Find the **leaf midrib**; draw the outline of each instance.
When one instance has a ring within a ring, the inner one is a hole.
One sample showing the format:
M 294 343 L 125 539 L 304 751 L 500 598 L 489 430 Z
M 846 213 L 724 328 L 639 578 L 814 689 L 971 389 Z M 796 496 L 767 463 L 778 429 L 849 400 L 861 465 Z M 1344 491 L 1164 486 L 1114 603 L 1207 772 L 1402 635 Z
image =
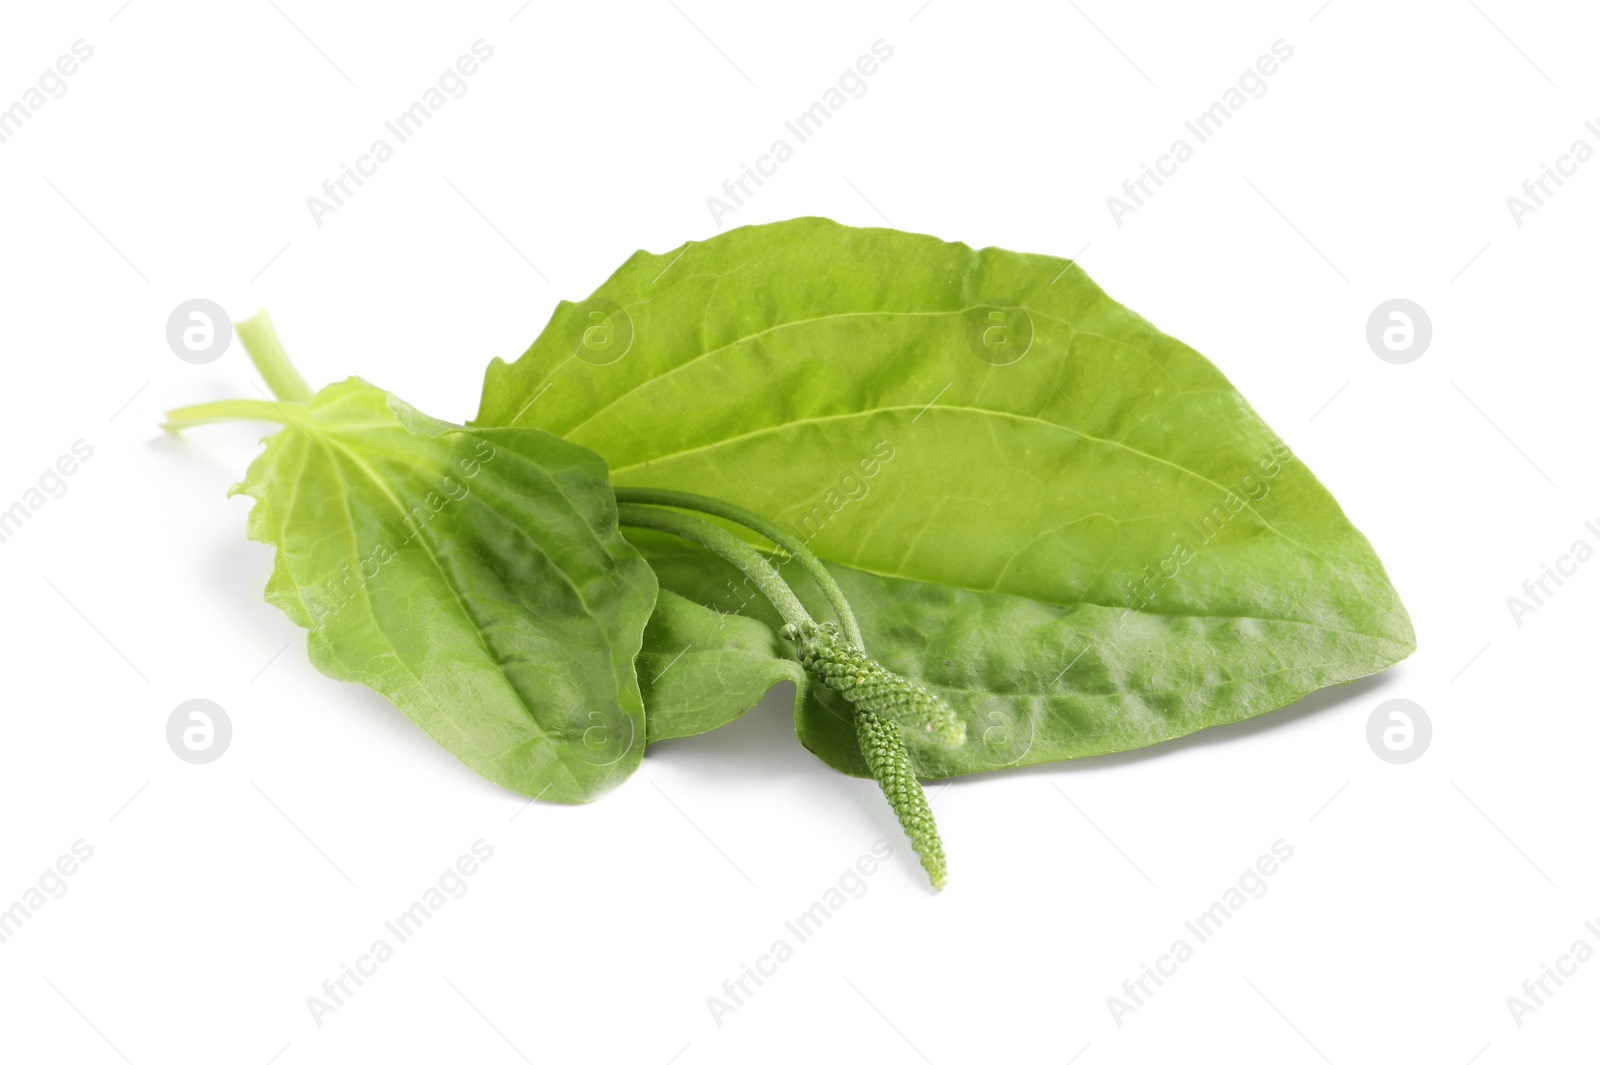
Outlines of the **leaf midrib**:
M 974 416 L 1008 418 L 1072 434 L 1087 441 L 1132 453 L 1186 474 L 1226 495 L 1238 495 L 1234 491 L 1183 465 L 1120 442 L 1093 435 L 1063 424 L 1019 413 L 975 407 L 940 404 L 925 405 L 903 404 L 876 407 L 833 415 L 814 416 L 792 420 L 760 429 L 717 439 L 707 444 L 651 457 L 647 460 L 613 468 L 611 472 L 614 479 L 647 466 L 718 448 L 722 445 L 788 430 L 803 425 L 863 418 L 877 414 L 911 411 L 941 411 Z M 1287 543 L 1324 562 L 1324 557 L 1290 537 L 1275 526 L 1248 499 L 1245 504 L 1264 526 Z

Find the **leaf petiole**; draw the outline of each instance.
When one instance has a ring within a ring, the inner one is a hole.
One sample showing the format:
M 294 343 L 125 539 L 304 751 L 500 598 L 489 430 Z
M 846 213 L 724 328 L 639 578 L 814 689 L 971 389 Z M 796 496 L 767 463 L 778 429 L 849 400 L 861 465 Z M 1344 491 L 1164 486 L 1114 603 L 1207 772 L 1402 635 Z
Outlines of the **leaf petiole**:
M 840 693 L 852 706 L 862 755 L 912 844 L 935 890 L 942 890 L 946 881 L 946 863 L 937 827 L 900 732 L 901 727 L 918 728 L 949 744 L 958 745 L 965 739 L 965 728 L 944 701 L 923 687 L 871 660 L 856 642 L 847 641 L 838 624 L 817 624 L 772 564 L 760 551 L 725 529 L 700 517 L 667 509 L 657 503 L 700 509 L 741 522 L 746 516 L 784 536 L 781 530 L 728 504 L 680 493 L 659 493 L 649 503 L 650 490 L 619 489 L 618 524 L 663 532 L 699 545 L 738 568 L 768 598 L 785 623 L 781 635 L 799 644 L 801 664 L 821 682 Z M 750 526 L 783 547 L 779 539 L 754 525 Z M 845 602 L 839 616 L 854 620 Z
M 289 360 L 266 311 L 261 310 L 249 319 L 234 324 L 234 326 L 250 357 L 275 397 L 283 401 L 304 402 L 312 397 L 313 391 Z
M 226 421 L 247 420 L 266 421 L 284 425 L 293 424 L 288 409 L 301 409 L 300 403 L 285 403 L 253 399 L 234 399 L 188 406 L 168 411 L 162 427 L 169 432 L 176 433 L 194 426 Z
M 856 650 L 865 652 L 864 642 L 852 609 L 839 586 L 817 556 L 799 538 L 776 524 L 749 511 L 724 501 L 681 491 L 647 488 L 614 487 L 614 493 L 619 503 L 650 504 L 707 513 L 742 525 L 770 541 L 795 559 L 820 588 L 832 607 L 844 636 Z
M 235 399 L 189 406 L 168 411 L 162 428 L 173 434 L 198 425 L 237 420 L 257 420 L 286 425 L 296 424 L 294 417 L 313 396 L 312 390 L 289 360 L 266 311 L 261 309 L 252 318 L 233 324 L 253 363 L 277 399 Z
M 815 625 L 812 617 L 769 561 L 755 548 L 721 527 L 691 516 L 640 503 L 618 501 L 618 524 L 663 532 L 702 546 L 737 567 L 773 605 L 786 624 L 794 626 Z

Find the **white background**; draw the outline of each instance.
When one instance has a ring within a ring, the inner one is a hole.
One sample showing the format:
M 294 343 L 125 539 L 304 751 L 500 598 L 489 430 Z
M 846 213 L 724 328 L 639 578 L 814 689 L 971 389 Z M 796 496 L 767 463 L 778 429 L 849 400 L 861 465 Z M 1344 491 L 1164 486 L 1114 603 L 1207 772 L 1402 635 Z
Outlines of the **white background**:
M 7 4 L 0 16 L 0 107 L 9 105 L 80 38 L 95 54 L 0 150 L 4 405 L 0 508 L 11 505 L 80 438 L 94 454 L 0 551 L 5 660 L 0 907 L 18 900 L 80 838 L 94 854 L 0 951 L 0 1057 L 81 1062 L 618 1061 L 1149 1062 L 1566 1061 L 1592 1057 L 1600 962 L 1586 964 L 1518 1027 L 1505 1001 L 1600 919 L 1594 827 L 1596 561 L 1516 626 L 1505 601 L 1600 519 L 1593 481 L 1598 160 L 1516 226 L 1505 201 L 1599 118 L 1592 8 L 1494 1 L 1187 4 L 897 3 L 345 4 L 99 0 L 74 5 Z M 165 440 L 155 427 L 166 407 L 256 393 L 241 346 L 205 367 L 180 362 L 163 338 L 174 306 L 204 296 L 241 318 L 264 304 L 314 385 L 360 373 L 443 419 L 470 418 L 487 360 L 521 353 L 561 297 L 582 298 L 638 246 L 659 252 L 718 231 L 705 202 L 881 38 L 895 50 L 856 98 L 721 227 L 810 214 L 1079 259 L 1108 291 L 1214 360 L 1337 497 L 1383 558 L 1418 627 L 1419 653 L 1386 674 L 1250 722 L 1136 754 L 978 777 L 931 788 L 953 869 L 949 890 L 932 896 L 873 784 L 835 775 L 796 744 L 780 697 L 718 733 L 653 749 L 633 780 L 591 807 L 533 806 L 476 778 L 370 691 L 321 678 L 305 661 L 303 634 L 261 600 L 271 552 L 244 539 L 245 500 L 223 498 L 255 452 L 256 427 L 231 425 Z M 480 37 L 495 50 L 468 87 L 320 228 L 305 203 Z M 305 1004 L 479 838 L 495 851 L 454 901 L 318 1027 Z M 1294 856 L 1197 956 L 1118 1027 L 1106 1002 L 1280 838 Z M 705 1004 L 882 836 L 898 851 L 839 914 L 719 1027 Z M 1280 38 L 1294 57 L 1137 212 L 1115 225 L 1105 202 Z M 232 747 L 210 766 L 180 762 L 164 739 L 172 708 L 195 696 L 216 700 L 233 719 Z M 1368 314 L 1393 296 L 1418 301 L 1434 322 L 1432 347 L 1408 366 L 1379 361 L 1364 340 Z M 1367 716 L 1388 698 L 1415 700 L 1433 720 L 1433 744 L 1411 765 L 1386 765 L 1366 745 Z

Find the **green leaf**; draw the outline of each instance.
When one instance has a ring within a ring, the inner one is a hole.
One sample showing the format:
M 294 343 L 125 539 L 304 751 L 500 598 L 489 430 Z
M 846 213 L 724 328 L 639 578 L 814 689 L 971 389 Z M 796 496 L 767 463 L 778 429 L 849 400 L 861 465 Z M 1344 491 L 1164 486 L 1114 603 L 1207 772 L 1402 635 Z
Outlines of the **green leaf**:
M 1319 689 L 1382 670 L 1405 653 L 1393 642 L 1296 622 L 1173 616 L 1086 604 L 1063 607 L 1023 597 L 892 579 L 836 567 L 832 570 L 855 602 L 873 603 L 859 618 L 869 647 L 884 665 L 920 681 L 945 698 L 966 725 L 967 743 L 958 749 L 913 744 L 911 754 L 920 776 L 934 778 L 1071 759 L 1143 747 L 1216 725 L 1245 720 Z M 805 745 L 831 766 L 854 775 L 867 775 L 846 704 L 835 694 L 815 684 L 797 715 L 797 730 Z
M 521 360 L 490 365 L 477 425 L 536 425 L 601 453 L 618 485 L 672 488 L 718 497 L 789 526 L 836 569 L 878 659 L 946 694 L 968 722 L 968 745 L 952 754 L 913 749 L 929 776 L 1128 749 L 1283 706 L 1317 688 L 1379 671 L 1415 649 L 1411 623 L 1378 558 L 1326 490 L 1208 360 L 1108 297 L 1066 260 L 948 243 L 929 237 L 804 219 L 736 230 L 659 256 L 638 252 L 586 302 L 564 304 Z M 831 765 L 861 771 L 827 696 L 811 688 L 798 719 L 802 738 Z
M 663 589 L 644 633 L 644 646 L 636 664 L 646 710 L 647 736 L 649 743 L 703 734 L 734 720 L 756 705 L 772 686 L 788 680 L 804 692 L 807 680 L 800 664 L 784 656 L 778 637 L 768 624 L 734 613 L 720 612 Z
M 779 623 L 775 611 L 744 585 L 739 571 L 721 559 L 675 537 L 639 529 L 628 529 L 624 534 L 649 561 L 662 587 L 636 664 L 646 709 L 648 742 L 695 736 L 729 723 L 753 708 L 774 685 L 787 680 L 797 685 L 796 705 L 808 682 L 805 672 L 775 631 Z
M 255 403 L 289 425 L 271 438 L 236 491 L 254 496 L 249 535 L 277 548 L 266 598 L 307 631 L 311 662 L 330 677 L 361 682 L 378 691 L 475 772 L 518 793 L 561 802 L 587 802 L 620 783 L 637 767 L 645 745 L 643 706 L 633 664 L 657 590 L 652 570 L 620 534 L 604 464 L 593 453 L 535 429 L 463 429 L 427 417 L 354 377 L 319 391 L 308 403 Z

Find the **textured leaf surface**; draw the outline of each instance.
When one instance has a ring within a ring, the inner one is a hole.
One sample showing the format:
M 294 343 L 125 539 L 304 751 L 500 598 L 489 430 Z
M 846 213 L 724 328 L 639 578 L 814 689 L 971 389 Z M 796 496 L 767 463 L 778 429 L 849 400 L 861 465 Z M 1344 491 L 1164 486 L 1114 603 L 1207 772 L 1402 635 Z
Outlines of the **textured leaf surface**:
M 280 404 L 293 423 L 273 436 L 236 490 L 254 496 L 250 535 L 278 549 L 266 597 L 307 630 L 310 660 L 328 676 L 364 683 L 384 695 L 445 748 L 483 776 L 517 792 L 563 802 L 587 801 L 616 785 L 636 768 L 645 745 L 643 707 L 633 665 L 657 590 L 652 570 L 619 533 L 604 464 L 593 454 L 543 432 L 524 429 L 466 430 L 427 418 L 380 390 L 353 379 L 323 389 L 307 405 Z
M 792 527 L 821 557 L 851 569 L 844 582 L 876 657 L 945 692 L 968 719 L 968 747 L 950 756 L 915 751 L 931 776 L 1126 749 L 1278 708 L 1317 688 L 1382 670 L 1415 648 L 1410 621 L 1374 552 L 1327 492 L 1209 361 L 1108 297 L 1067 260 L 948 243 L 929 237 L 805 220 L 741 229 L 658 256 L 639 252 L 583 304 L 564 304 L 521 360 L 490 366 L 477 425 L 535 425 L 600 452 L 618 484 L 673 488 L 720 497 Z M 856 771 L 823 695 L 811 695 L 799 715 L 802 738 L 831 764 Z

